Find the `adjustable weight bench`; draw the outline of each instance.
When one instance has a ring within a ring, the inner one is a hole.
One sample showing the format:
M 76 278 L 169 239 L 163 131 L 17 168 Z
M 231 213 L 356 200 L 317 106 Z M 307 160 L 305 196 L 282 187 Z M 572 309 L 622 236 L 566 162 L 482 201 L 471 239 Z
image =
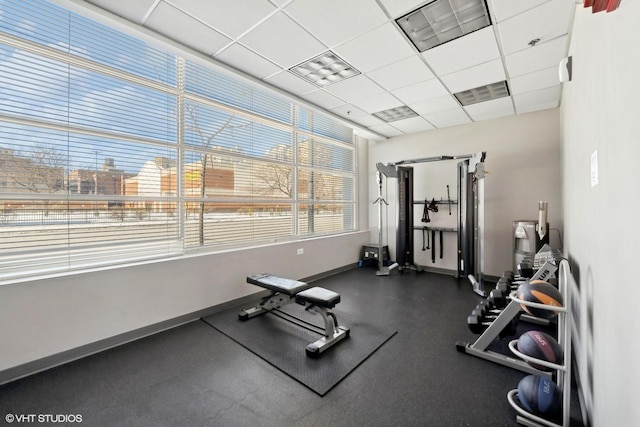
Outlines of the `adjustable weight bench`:
M 246 320 L 259 315 L 276 310 L 283 306 L 293 302 L 305 306 L 305 310 L 313 314 L 321 314 L 324 324 L 324 337 L 306 346 L 306 354 L 311 357 L 316 357 L 345 338 L 349 336 L 350 330 L 343 326 L 338 326 L 336 316 L 330 310 L 340 302 L 340 295 L 333 291 L 319 287 L 310 287 L 307 283 L 275 276 L 268 273 L 262 273 L 248 276 L 246 282 L 262 287 L 271 291 L 269 295 L 263 298 L 258 305 L 247 309 L 243 309 L 239 314 L 240 320 Z M 292 322 L 301 326 L 300 322 L 318 329 L 320 328 L 294 316 L 288 315 L 299 322 Z

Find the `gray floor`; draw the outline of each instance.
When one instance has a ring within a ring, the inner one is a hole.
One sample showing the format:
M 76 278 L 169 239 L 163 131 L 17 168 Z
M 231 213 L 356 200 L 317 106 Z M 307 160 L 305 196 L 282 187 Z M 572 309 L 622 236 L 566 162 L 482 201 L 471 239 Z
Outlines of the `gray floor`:
M 480 298 L 472 292 L 468 282 L 437 274 L 408 272 L 377 278 L 374 269 L 365 267 L 338 274 L 313 283 L 342 293 L 341 308 L 360 312 L 384 321 L 397 330 L 397 334 L 323 397 L 318 395 L 223 335 L 203 321 L 196 321 L 78 361 L 0 386 L 0 414 L 80 414 L 83 426 L 455 426 L 515 426 L 515 412 L 504 398 L 525 374 L 457 351 L 454 343 L 459 340 L 472 341 L 476 338 L 466 327 L 466 317 Z M 572 402 L 572 425 L 580 425 L 577 402 Z

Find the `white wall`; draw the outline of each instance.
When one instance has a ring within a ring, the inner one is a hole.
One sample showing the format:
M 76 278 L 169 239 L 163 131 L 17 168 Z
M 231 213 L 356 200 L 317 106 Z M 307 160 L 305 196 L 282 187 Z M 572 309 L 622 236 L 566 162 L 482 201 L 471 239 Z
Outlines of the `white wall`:
M 484 274 L 499 276 L 506 270 L 512 270 L 513 251 L 512 224 L 514 220 L 537 219 L 539 199 L 549 201 L 549 222 L 551 228 L 563 229 L 562 218 L 560 157 L 561 153 L 558 108 L 502 118 L 393 138 L 386 142 L 369 143 L 369 197 L 372 202 L 377 196 L 376 171 L 375 164 L 434 156 L 471 154 L 486 150 L 486 169 L 490 172 L 485 179 L 485 237 Z M 447 198 L 446 185 L 450 185 L 451 199 L 457 199 L 457 161 L 414 164 L 414 196 L 416 201 L 426 197 Z M 432 264 L 430 251 L 422 252 L 422 232 L 415 231 L 415 262 L 420 265 L 456 270 L 456 237 L 452 234 L 445 235 L 444 256 L 442 260 L 436 254 L 436 262 Z M 383 193 L 390 205 L 384 216 L 387 229 L 384 240 L 395 255 L 395 231 L 397 200 L 395 179 L 384 180 Z M 429 225 L 456 226 L 455 210 L 449 217 L 447 205 L 439 205 L 439 213 L 429 214 L 432 221 Z M 378 242 L 378 205 L 370 206 L 369 222 L 372 230 L 371 241 Z M 417 206 L 414 211 L 414 226 L 421 226 L 422 206 Z M 550 244 L 561 247 L 558 232 L 552 231 Z
M 186 257 L 178 259 L 22 282 L 0 286 L 0 340 L 3 344 L 0 353 L 0 371 L 157 323 L 211 307 L 261 290 L 246 283 L 246 275 L 266 271 L 286 277 L 299 279 L 312 276 L 357 262 L 361 246 L 368 242 L 368 231 L 336 237 L 320 238 L 216 254 Z M 297 248 L 304 248 L 304 255 L 297 255 Z
M 0 343 L 0 372 L 7 370 L 16 371 L 16 367 L 77 348 L 202 310 L 259 292 L 261 289 L 246 283 L 246 275 L 267 271 L 280 276 L 298 279 L 310 277 L 351 265 L 356 266 L 362 246 L 369 243 L 367 190 L 367 162 L 368 154 L 367 139 L 357 139 L 358 196 L 362 205 L 357 213 L 359 231 L 340 236 L 314 238 L 247 249 L 189 256 L 176 259 L 50 277 L 4 284 L 0 284 Z M 296 255 L 299 248 L 305 252 L 301 255 Z
M 615 12 L 591 14 L 590 10 L 577 6 L 570 48 L 573 59 L 573 81 L 564 84 L 561 111 L 561 131 L 563 142 L 563 160 L 565 251 L 570 259 L 580 289 L 575 314 L 579 330 L 579 344 L 575 350 L 590 413 L 594 426 L 619 426 L 640 425 L 640 406 L 636 403 L 640 392 L 640 345 L 638 339 L 640 319 L 635 311 L 635 303 L 640 300 L 640 292 L 635 267 L 638 262 L 640 237 L 640 179 L 638 173 L 638 161 L 640 157 L 640 133 L 638 100 L 640 96 L 640 56 L 637 44 L 640 39 L 640 29 L 636 21 L 640 13 L 640 1 L 625 0 Z M 591 186 L 591 156 L 597 150 L 599 185 Z

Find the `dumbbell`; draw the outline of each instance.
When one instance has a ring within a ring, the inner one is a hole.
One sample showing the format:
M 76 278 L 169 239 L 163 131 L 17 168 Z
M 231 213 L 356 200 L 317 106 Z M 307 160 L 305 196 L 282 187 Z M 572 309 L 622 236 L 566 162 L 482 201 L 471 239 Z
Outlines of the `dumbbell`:
M 476 307 L 477 308 L 482 307 L 486 307 L 487 309 L 491 309 L 492 307 L 491 303 L 485 299 L 482 299 L 478 304 Z
M 490 293 L 487 299 L 489 303 L 491 303 L 494 307 L 499 308 L 505 308 L 508 303 L 508 292 L 503 292 L 498 289 L 493 289 Z
M 504 271 L 501 277 L 509 281 L 513 281 L 514 277 L 515 277 L 513 272 L 511 271 Z
M 512 286 L 512 282 L 510 281 L 504 280 L 501 278 L 497 283 L 495 287 L 497 289 L 504 293 L 506 293 L 510 290 Z
M 508 294 L 517 289 L 521 284 L 525 282 L 524 280 L 520 280 L 520 281 L 507 282 L 501 281 L 498 282 L 495 287 L 497 289 L 501 292 L 505 294 Z
M 488 322 L 483 320 L 481 316 L 476 315 L 472 315 L 468 316 L 467 321 L 468 326 L 471 331 L 476 334 L 480 334 L 486 330 L 490 326 L 492 322 Z
M 476 334 L 480 334 L 484 332 L 494 321 L 488 321 L 476 315 L 468 316 L 467 321 L 468 326 L 471 331 Z M 518 320 L 515 316 L 505 327 L 498 335 L 499 338 L 514 335 L 517 331 Z
M 527 278 L 531 278 L 534 274 L 533 263 L 528 260 L 524 259 L 517 266 L 518 273 L 523 277 Z
M 478 304 L 474 310 L 472 310 L 471 315 L 476 315 L 480 316 L 485 319 L 489 319 L 494 318 L 501 314 L 503 310 L 497 309 L 492 309 L 489 307 L 485 305 L 481 304 Z
M 479 309 L 486 311 L 498 309 L 499 311 L 500 307 L 495 307 L 491 302 L 486 299 L 484 299 L 479 302 L 475 308 L 476 310 Z
M 480 304 L 473 310 L 472 309 L 471 315 L 467 317 L 467 322 L 472 332 L 477 333 L 481 332 L 485 329 L 498 317 L 502 310 L 496 310 L 490 309 L 484 305 Z

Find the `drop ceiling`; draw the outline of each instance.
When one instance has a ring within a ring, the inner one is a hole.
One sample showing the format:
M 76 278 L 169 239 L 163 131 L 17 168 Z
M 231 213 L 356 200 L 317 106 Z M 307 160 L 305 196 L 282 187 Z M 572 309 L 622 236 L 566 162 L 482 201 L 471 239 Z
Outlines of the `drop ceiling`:
M 102 9 L 175 41 L 318 107 L 354 124 L 372 139 L 385 138 L 517 114 L 558 107 L 562 90 L 558 77 L 558 64 L 567 53 L 576 0 L 486 0 L 492 25 L 422 52 L 418 51 L 397 25 L 395 20 L 432 1 L 400 0 L 156 0 L 117 1 L 105 0 L 77 0 L 76 4 Z M 332 52 L 360 73 L 339 82 L 320 86 L 289 70 L 328 51 Z M 510 96 L 463 107 L 452 94 L 506 80 Z M 417 114 L 412 117 L 387 123 L 373 113 L 402 106 L 408 107 Z M 460 4 L 467 0 L 448 0 Z

